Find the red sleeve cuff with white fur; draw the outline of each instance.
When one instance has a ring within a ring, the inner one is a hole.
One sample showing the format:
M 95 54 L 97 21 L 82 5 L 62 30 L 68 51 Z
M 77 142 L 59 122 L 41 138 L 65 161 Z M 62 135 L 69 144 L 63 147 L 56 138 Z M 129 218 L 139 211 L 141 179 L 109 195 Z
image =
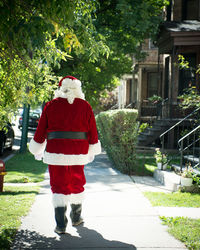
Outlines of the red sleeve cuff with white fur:
M 38 155 L 44 153 L 46 146 L 47 141 L 46 140 L 42 143 L 38 143 L 32 138 L 29 145 L 29 151 L 34 155 Z
M 89 148 L 88 153 L 90 155 L 97 155 L 101 153 L 101 144 L 99 140 L 98 139 L 98 143 L 94 144 L 89 144 Z

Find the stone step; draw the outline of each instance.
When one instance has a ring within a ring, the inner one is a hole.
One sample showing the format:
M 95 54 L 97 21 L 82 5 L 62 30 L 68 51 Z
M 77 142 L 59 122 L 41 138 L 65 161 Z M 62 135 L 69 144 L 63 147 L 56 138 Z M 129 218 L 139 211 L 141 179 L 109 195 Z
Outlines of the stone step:
M 150 129 L 150 127 L 148 128 L 138 136 L 138 145 L 153 145 L 153 144 L 157 138 L 158 139 L 160 135 L 161 134 L 165 131 L 171 126 L 174 124 L 174 121 L 167 119 L 156 120 L 152 126 Z
M 195 193 L 195 192 L 199 192 L 199 187 L 194 185 L 186 187 L 187 186 L 181 186 L 181 176 L 176 174 L 175 172 L 171 171 L 164 171 L 157 169 L 154 172 L 154 176 L 155 180 L 156 180 L 164 186 L 165 188 L 166 189 L 170 191 L 175 192 L 179 190 L 183 190 L 183 191 Z M 180 166 L 179 167 L 180 169 Z
M 200 158 L 193 155 L 185 155 L 184 158 L 185 159 L 195 163 L 199 163 L 200 159 Z
M 172 164 L 172 168 L 177 170 L 180 171 L 181 169 L 180 165 Z M 200 175 L 200 171 L 198 169 L 194 168 L 193 167 L 193 172 L 196 174 Z M 183 166 L 182 169 L 183 172 L 185 168 L 186 170 L 186 166 Z
M 154 126 L 151 128 L 148 129 L 151 131 L 162 131 L 161 127 L 159 126 Z
M 177 191 L 180 185 L 180 176 L 179 176 L 172 171 L 165 171 L 157 169 L 154 172 L 154 177 L 157 181 L 163 185 L 169 190 L 173 192 Z

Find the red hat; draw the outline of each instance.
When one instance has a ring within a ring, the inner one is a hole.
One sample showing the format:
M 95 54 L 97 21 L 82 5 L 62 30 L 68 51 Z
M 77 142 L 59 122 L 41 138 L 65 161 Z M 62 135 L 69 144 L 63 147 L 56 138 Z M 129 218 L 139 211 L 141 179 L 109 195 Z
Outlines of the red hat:
M 72 76 L 66 76 L 62 78 L 59 83 L 59 87 L 63 86 L 62 85 L 63 80 L 66 79 L 71 79 L 71 81 L 70 82 L 74 80 L 78 80 L 79 81 L 78 79 Z

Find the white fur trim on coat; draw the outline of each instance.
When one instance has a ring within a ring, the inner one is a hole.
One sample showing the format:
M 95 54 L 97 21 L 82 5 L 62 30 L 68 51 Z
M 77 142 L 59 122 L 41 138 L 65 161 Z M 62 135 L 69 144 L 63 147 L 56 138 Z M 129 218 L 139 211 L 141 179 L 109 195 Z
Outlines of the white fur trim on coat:
M 46 146 L 47 141 L 46 140 L 42 143 L 38 143 L 32 138 L 29 144 L 29 150 L 32 154 L 36 155 L 40 155 L 44 153 Z
M 69 155 L 53 153 L 50 153 L 45 151 L 44 155 L 43 162 L 50 165 L 69 165 L 67 166 L 74 165 L 85 165 L 91 162 L 91 158 L 89 154 Z
M 68 205 L 69 203 L 72 204 L 81 204 L 83 202 L 84 198 L 84 192 L 80 192 L 82 193 L 75 194 L 71 194 L 67 195 L 55 193 L 52 194 L 52 201 L 54 208 L 59 207 L 64 207 Z
M 59 207 L 63 207 L 67 206 L 68 202 L 69 204 L 70 199 L 70 195 L 66 195 L 62 194 L 53 193 L 52 197 L 52 201 L 54 208 Z
M 90 144 L 89 147 L 89 149 L 88 154 L 91 155 L 97 155 L 101 153 L 101 144 L 99 140 L 98 139 L 98 143 L 94 144 Z
M 75 194 L 71 194 L 70 197 L 70 204 L 81 204 L 83 202 L 84 198 L 84 192 L 80 192 L 82 193 Z
M 98 143 L 89 145 L 89 149 L 88 154 L 76 154 L 70 155 L 58 153 L 50 153 L 45 151 L 44 154 L 43 162 L 50 165 L 69 165 L 67 166 L 74 165 L 85 165 L 93 161 L 94 159 L 93 155 L 94 156 L 101 153 L 101 145 L 99 140 Z

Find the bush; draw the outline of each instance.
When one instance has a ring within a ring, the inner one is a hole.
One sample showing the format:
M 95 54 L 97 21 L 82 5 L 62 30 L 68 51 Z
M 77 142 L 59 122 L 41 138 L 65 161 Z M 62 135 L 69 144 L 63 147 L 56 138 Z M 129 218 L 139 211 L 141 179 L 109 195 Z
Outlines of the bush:
M 136 148 L 138 132 L 139 124 L 137 120 L 138 111 L 133 109 L 121 109 L 103 112 L 96 116 L 96 118 L 99 135 L 101 142 L 109 157 L 114 163 L 117 169 L 126 174 L 132 174 L 134 173 L 136 158 Z
M 152 126 L 148 123 L 141 123 L 139 127 L 139 131 L 138 132 L 139 134 L 143 132 L 148 128 L 152 128 Z

